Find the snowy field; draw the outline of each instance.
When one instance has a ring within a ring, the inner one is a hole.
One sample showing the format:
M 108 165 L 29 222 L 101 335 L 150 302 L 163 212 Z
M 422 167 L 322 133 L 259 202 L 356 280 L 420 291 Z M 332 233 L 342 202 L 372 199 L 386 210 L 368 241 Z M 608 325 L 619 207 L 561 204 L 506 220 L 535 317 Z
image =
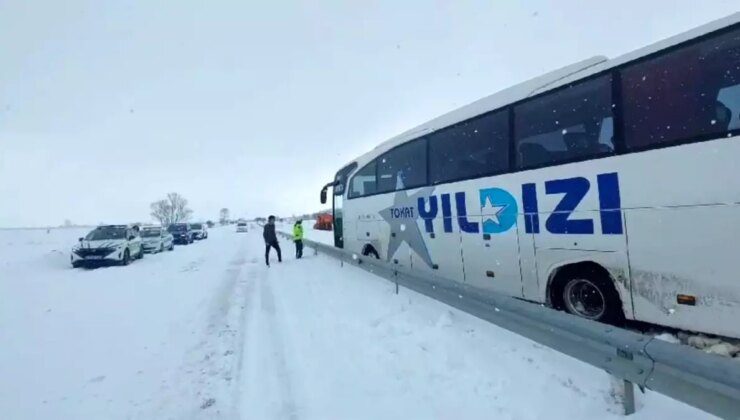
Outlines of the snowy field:
M 294 261 L 292 244 L 282 239 L 285 262 L 266 268 L 263 261 L 264 246 L 259 228 L 240 235 L 230 226 L 211 230 L 209 239 L 162 254 L 148 256 L 127 266 L 89 270 L 69 268 L 67 251 L 86 230 L 0 230 L 0 411 L 3 419 L 285 419 L 492 419 L 567 419 L 622 418 L 606 373 L 406 289 L 397 296 L 389 283 L 354 267 L 344 266 L 307 250 L 304 260 Z M 657 394 L 639 394 L 637 419 L 675 418 L 706 419 L 709 415 Z

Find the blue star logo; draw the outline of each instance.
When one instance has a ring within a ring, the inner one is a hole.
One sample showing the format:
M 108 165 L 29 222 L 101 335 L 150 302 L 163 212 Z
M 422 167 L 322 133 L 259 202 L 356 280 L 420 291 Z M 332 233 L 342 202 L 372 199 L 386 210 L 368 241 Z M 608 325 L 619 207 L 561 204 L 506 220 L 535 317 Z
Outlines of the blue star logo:
M 499 188 L 480 189 L 480 199 L 483 233 L 493 234 L 506 232 L 514 226 L 517 220 L 518 208 L 516 200 L 511 194 L 504 190 Z

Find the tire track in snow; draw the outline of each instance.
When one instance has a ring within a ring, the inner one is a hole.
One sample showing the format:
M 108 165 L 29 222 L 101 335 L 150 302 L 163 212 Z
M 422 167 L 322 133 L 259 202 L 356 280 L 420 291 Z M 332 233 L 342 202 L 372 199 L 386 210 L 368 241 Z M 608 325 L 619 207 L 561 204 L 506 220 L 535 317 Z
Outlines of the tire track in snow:
M 223 418 L 228 419 L 239 418 L 239 377 L 244 343 L 246 306 L 245 301 L 251 294 L 249 288 L 253 281 L 246 277 L 244 268 L 250 262 L 246 257 L 246 243 L 242 241 L 220 277 L 213 294 L 204 300 L 206 308 L 200 315 L 196 314 L 192 322 L 203 323 L 199 341 L 186 351 L 183 363 L 170 381 L 163 381 L 162 391 L 163 395 L 154 413 L 139 412 L 136 418 L 178 418 L 201 419 Z M 190 403 L 182 404 L 182 400 Z
M 251 267 L 247 277 L 256 279 L 248 304 L 250 308 L 247 323 L 245 358 L 246 362 L 242 370 L 244 399 L 241 410 L 242 418 L 260 418 L 297 419 L 298 415 L 293 385 L 283 340 L 284 325 L 281 320 L 280 309 L 276 303 L 271 283 L 277 279 L 271 279 L 270 270 L 275 270 L 256 265 Z
M 285 349 L 282 333 L 284 329 L 276 310 L 274 295 L 269 277 L 269 273 L 265 270 L 263 280 L 260 284 L 262 297 L 262 308 L 269 322 L 267 326 L 269 337 L 271 343 L 275 374 L 279 384 L 282 397 L 282 404 L 280 412 L 280 418 L 297 419 L 296 406 L 293 394 L 293 388 L 291 382 L 290 374 L 284 349 Z
M 254 270 L 249 270 L 246 276 L 241 276 L 242 283 L 240 301 L 239 333 L 236 339 L 237 348 L 233 355 L 236 361 L 236 365 L 234 371 L 234 384 L 232 398 L 232 411 L 236 416 L 236 418 L 241 418 L 240 412 L 241 406 L 241 388 L 244 359 L 244 353 L 245 341 L 247 338 L 247 315 L 249 310 L 251 298 L 254 294 L 254 289 L 255 279 Z M 250 261 L 254 264 L 257 261 Z

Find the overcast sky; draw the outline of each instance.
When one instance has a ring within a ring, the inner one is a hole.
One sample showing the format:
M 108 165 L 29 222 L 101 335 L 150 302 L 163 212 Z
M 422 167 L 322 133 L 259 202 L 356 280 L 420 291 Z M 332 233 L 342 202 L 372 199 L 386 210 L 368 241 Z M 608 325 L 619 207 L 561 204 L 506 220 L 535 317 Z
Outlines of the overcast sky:
M 319 210 L 318 191 L 343 164 L 395 134 L 513 84 L 596 54 L 615 56 L 737 11 L 737 1 L 640 1 L 596 2 L 570 1 L 258 1 L 58 1 L 0 0 L 0 227 L 60 225 L 66 218 L 78 223 L 149 221 L 149 203 L 174 190 L 187 197 L 197 219 L 217 219 L 219 208 L 228 206 L 234 216 L 289 215 Z

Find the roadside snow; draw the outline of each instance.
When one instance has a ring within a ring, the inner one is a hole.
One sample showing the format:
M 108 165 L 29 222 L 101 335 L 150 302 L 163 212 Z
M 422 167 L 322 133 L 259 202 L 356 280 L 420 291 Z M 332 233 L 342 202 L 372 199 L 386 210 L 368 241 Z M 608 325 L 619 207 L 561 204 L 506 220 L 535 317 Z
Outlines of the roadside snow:
M 670 343 L 675 344 L 680 344 L 681 342 L 676 336 L 669 333 L 662 333 L 655 336 L 656 339 Z
M 649 334 L 653 334 L 657 340 L 658 339 L 676 344 L 681 344 L 690 346 L 708 353 L 726 357 L 733 358 L 740 361 L 740 340 L 722 337 L 710 337 L 703 334 L 680 331 L 675 334 L 667 332 L 660 332 L 654 331 Z M 655 326 L 654 330 L 660 328 Z
M 740 362 L 740 340 L 735 340 L 727 338 L 709 337 L 703 334 L 680 331 L 676 334 L 669 332 L 658 326 L 653 326 L 648 334 L 653 335 L 658 339 L 676 344 L 681 344 L 690 346 L 706 352 L 719 355 L 725 357 L 733 357 Z M 318 242 L 330 245 L 334 244 L 333 231 L 328 231 L 314 230 L 312 227 L 312 221 L 304 221 L 304 233 L 306 238 Z M 277 229 L 285 233 L 292 234 L 292 223 L 283 223 L 277 225 Z
M 536 419 L 621 418 L 621 406 L 615 401 L 621 391 L 613 388 L 611 379 L 607 374 L 547 348 L 421 295 L 402 289 L 398 296 L 389 282 L 351 266 L 340 267 L 337 261 L 307 253 L 303 260 L 296 261 L 291 258 L 266 270 L 255 266 L 253 293 L 249 293 L 244 366 L 241 413 L 249 418 L 350 418 L 355 419 L 400 418 L 529 418 Z M 660 395 L 650 392 L 637 396 L 640 409 L 633 418 L 710 418 L 706 414 Z M 292 244 L 283 240 L 284 255 L 292 250 Z M 260 237 L 255 245 L 262 246 Z
M 7 419 L 153 418 L 250 419 L 297 418 L 321 419 L 334 418 L 370 419 L 385 418 L 492 418 L 553 419 L 622 418 L 608 374 L 435 301 L 403 289 L 397 296 L 389 283 L 359 269 L 311 253 L 296 262 L 290 241 L 282 240 L 284 263 L 264 267 L 262 235 L 257 228 L 244 235 L 225 228 L 211 230 L 209 239 L 159 255 L 149 255 L 129 266 L 80 271 L 69 268 L 67 251 L 81 233 L 72 231 L 0 231 L 0 413 Z M 639 395 L 637 419 L 667 418 L 706 419 L 709 415 L 649 391 Z
M 233 259 L 240 249 L 239 239 L 214 229 L 210 239 L 162 254 L 149 255 L 127 267 L 112 267 L 93 270 L 72 269 L 69 264 L 69 250 L 79 236 L 88 231 L 60 230 L 49 231 L 0 231 L 0 297 L 0 373 L 0 411 L 5 419 L 164 418 L 174 411 L 173 407 L 189 405 L 206 387 L 209 376 L 199 372 L 209 365 L 192 359 L 205 357 L 208 349 L 216 344 L 219 331 L 209 331 L 209 315 L 218 312 L 219 292 L 229 284 Z M 184 371 L 193 371 L 191 377 L 180 373 Z
M 302 224 L 304 225 L 304 237 L 310 240 L 330 245 L 334 245 L 334 236 L 333 231 L 327 231 L 315 229 L 313 228 L 314 220 L 304 220 Z M 293 223 L 281 223 L 276 225 L 276 230 L 292 235 Z M 261 227 L 259 227 L 259 228 L 261 232 Z

